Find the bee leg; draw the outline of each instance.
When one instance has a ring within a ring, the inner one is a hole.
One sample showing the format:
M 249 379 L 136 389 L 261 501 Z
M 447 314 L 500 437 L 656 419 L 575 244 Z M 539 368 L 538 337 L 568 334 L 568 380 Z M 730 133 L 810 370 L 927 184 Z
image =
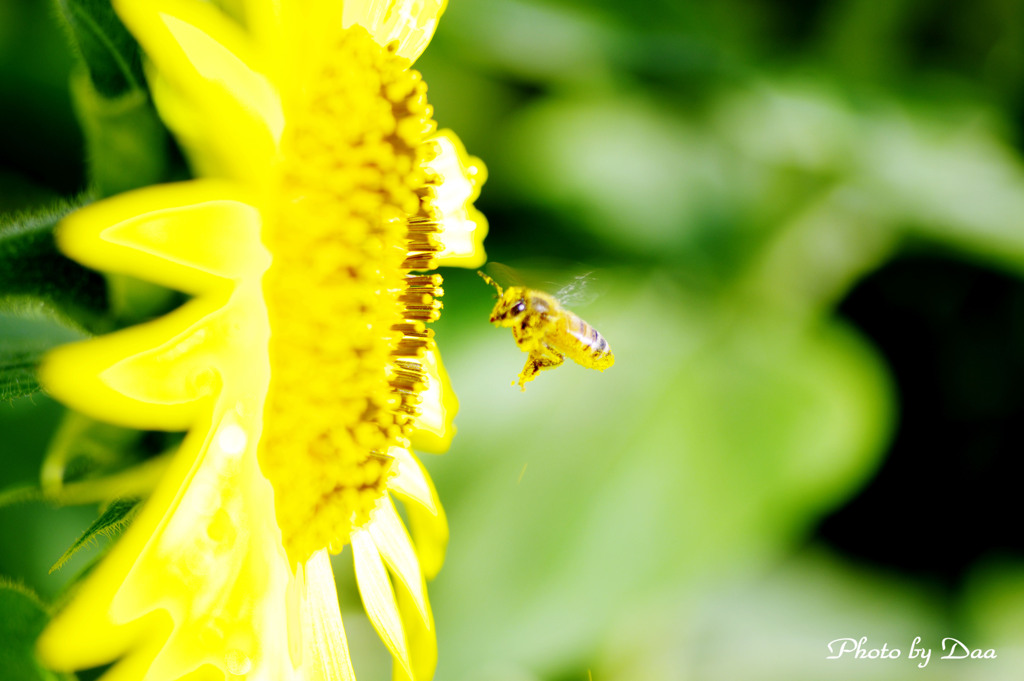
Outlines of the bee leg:
M 544 341 L 554 328 L 554 323 L 546 314 L 527 315 L 512 326 L 512 333 L 517 346 L 523 351 L 532 354 L 548 354 L 550 348 Z
M 553 368 L 561 365 L 564 361 L 564 356 L 551 348 L 546 346 L 542 346 L 533 351 L 529 356 L 527 361 L 519 376 L 519 384 L 521 391 L 525 391 L 525 383 L 533 380 L 539 373 L 542 370 Z
M 534 353 L 536 350 L 537 339 L 539 335 L 531 331 L 526 321 L 524 321 L 512 327 L 513 337 L 518 347 L 525 352 Z

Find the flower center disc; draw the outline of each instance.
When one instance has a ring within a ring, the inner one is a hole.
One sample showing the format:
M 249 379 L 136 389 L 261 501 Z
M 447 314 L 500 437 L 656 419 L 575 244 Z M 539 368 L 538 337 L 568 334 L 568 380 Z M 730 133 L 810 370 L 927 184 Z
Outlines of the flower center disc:
M 436 152 L 427 138 L 436 128 L 420 74 L 408 68 L 409 62 L 394 54 L 395 45 L 383 49 L 360 27 L 344 31 L 303 106 L 291 118 L 282 140 L 283 169 L 276 218 L 268 220 L 261 237 L 274 258 L 262 281 L 271 333 L 269 350 L 272 372 L 265 410 L 259 463 L 274 487 L 277 518 L 291 562 L 302 562 L 323 546 L 340 552 L 353 529 L 365 523 L 387 484 L 391 460 L 387 453 L 391 446 L 408 446 L 407 436 L 425 380 L 419 360 L 430 337 L 424 323 L 439 316 L 440 275 L 409 275 L 409 270 L 430 268 L 436 244 L 431 237 L 435 217 L 431 204 L 433 180 L 423 168 Z

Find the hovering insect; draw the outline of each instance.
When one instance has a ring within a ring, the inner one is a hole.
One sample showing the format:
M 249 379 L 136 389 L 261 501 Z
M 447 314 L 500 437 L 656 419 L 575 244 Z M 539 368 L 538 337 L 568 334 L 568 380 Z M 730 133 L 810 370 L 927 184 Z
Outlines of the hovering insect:
M 518 381 L 521 390 L 525 391 L 525 384 L 535 378 L 540 371 L 561 365 L 566 355 L 582 366 L 603 371 L 613 365 L 614 357 L 608 343 L 599 332 L 575 314 L 561 306 L 555 296 L 523 286 L 510 286 L 506 290 L 481 270 L 479 275 L 497 290 L 499 298 L 490 316 L 490 322 L 499 327 L 511 327 L 516 344 L 529 355 Z

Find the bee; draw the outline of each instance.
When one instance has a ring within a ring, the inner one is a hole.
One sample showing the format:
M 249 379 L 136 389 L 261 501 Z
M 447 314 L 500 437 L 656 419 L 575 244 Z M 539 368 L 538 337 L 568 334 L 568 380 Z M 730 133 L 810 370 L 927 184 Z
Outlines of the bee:
M 551 369 L 562 364 L 567 356 L 582 366 L 603 371 L 613 365 L 614 357 L 609 345 L 602 335 L 578 316 L 565 308 L 550 294 L 523 286 L 512 286 L 504 289 L 483 271 L 477 271 L 486 283 L 495 287 L 499 298 L 490 316 L 490 322 L 499 327 L 511 327 L 514 339 L 521 350 L 529 354 L 525 365 L 518 377 L 518 384 L 523 392 L 527 382 L 534 380 L 541 370 Z

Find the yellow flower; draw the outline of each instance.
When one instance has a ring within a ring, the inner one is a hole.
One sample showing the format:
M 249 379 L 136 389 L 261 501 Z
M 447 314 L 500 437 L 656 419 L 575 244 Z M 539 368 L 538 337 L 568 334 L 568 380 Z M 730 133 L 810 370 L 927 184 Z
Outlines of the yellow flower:
M 427 323 L 440 315 L 441 276 L 425 272 L 441 265 L 480 266 L 486 222 L 472 207 L 485 171 L 450 132 L 436 133 L 422 80 L 409 66 L 430 40 L 444 0 L 239 0 L 223 10 L 202 0 L 120 0 L 114 5 L 149 57 L 148 74 L 158 108 L 202 179 L 143 189 L 92 205 L 70 216 L 58 229 L 58 243 L 68 255 L 91 267 L 143 278 L 193 295 L 186 305 L 158 320 L 54 351 L 41 368 L 42 382 L 56 398 L 93 417 L 136 428 L 187 429 L 188 434 L 136 521 L 39 639 L 39 654 L 53 669 L 84 669 L 120 658 L 107 679 L 352 679 L 353 675 L 328 555 L 351 545 L 357 583 L 367 615 L 394 657 L 394 678 L 429 679 L 436 663 L 436 644 L 425 584 L 442 564 L 448 529 L 434 487 L 411 448 L 442 452 L 451 440 L 456 406 Z M 405 503 L 412 539 L 393 505 L 392 494 Z

